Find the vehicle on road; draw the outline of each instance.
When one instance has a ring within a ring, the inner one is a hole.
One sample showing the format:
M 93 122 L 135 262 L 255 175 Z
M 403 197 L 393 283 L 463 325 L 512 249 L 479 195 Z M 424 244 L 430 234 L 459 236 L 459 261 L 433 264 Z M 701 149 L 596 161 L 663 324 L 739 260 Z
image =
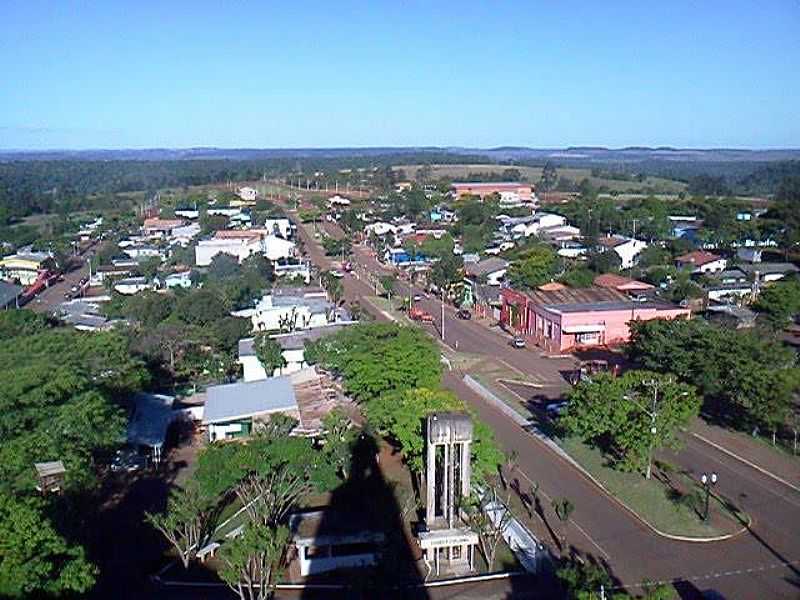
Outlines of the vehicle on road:
M 333 270 L 329 272 L 331 276 L 340 279 L 344 277 L 344 273 L 341 271 L 337 270 Z
M 432 322 L 433 318 L 431 314 L 415 306 L 410 308 L 408 313 L 410 318 L 415 321 L 428 322 Z
M 456 317 L 463 320 L 470 320 L 472 315 L 470 311 L 466 309 L 461 309 L 456 312 Z
M 563 401 L 548 404 L 545 409 L 547 414 L 552 417 L 556 417 L 563 414 L 567 408 L 569 402 Z
M 122 449 L 117 451 L 110 465 L 112 472 L 134 472 L 145 469 L 147 465 L 147 461 L 145 457 L 140 455 L 133 449 Z
M 421 294 L 417 293 L 413 295 L 413 300 L 416 302 L 422 301 L 423 297 Z
M 588 381 L 596 374 L 605 372 L 609 373 L 613 376 L 617 376 L 619 371 L 618 365 L 609 365 L 608 361 L 604 360 L 588 360 L 582 362 L 579 367 L 571 372 L 569 376 L 569 381 L 572 385 L 576 385 L 583 381 Z
M 514 337 L 511 342 L 511 345 L 516 348 L 521 349 L 525 348 L 526 347 L 526 343 L 524 339 L 520 337 Z

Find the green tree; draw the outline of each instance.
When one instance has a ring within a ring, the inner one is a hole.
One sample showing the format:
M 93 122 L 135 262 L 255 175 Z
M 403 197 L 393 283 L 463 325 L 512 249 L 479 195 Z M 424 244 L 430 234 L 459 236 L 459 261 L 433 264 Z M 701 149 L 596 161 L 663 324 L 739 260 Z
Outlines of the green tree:
M 552 191 L 555 187 L 558 177 L 557 171 L 555 166 L 551 161 L 547 161 L 543 169 L 539 184 L 539 186 L 544 192 Z
M 83 594 L 93 587 L 98 569 L 86 559 L 83 548 L 70 544 L 57 531 L 46 515 L 44 503 L 40 500 L 32 498 L 19 498 L 0 492 L 0 594 L 4 597 L 26 598 L 42 596 L 58 596 L 64 594 Z
M 585 267 L 576 267 L 568 269 L 560 279 L 560 281 L 574 288 L 581 288 L 590 287 L 593 283 L 596 274 Z
M 216 524 L 218 496 L 204 496 L 203 490 L 193 479 L 185 487 L 176 489 L 171 492 L 165 513 L 157 514 L 145 512 L 145 520 L 162 534 L 177 553 L 185 569 L 187 569 L 199 550 L 209 541 Z
M 162 260 L 159 256 L 151 256 L 153 257 L 148 257 L 139 262 L 137 269 L 141 275 L 151 282 L 158 274 L 158 270 L 161 264 Z
M 461 257 L 451 253 L 443 257 L 436 262 L 431 269 L 431 280 L 435 285 L 441 289 L 445 289 L 463 279 L 463 261 Z
M 256 355 L 266 371 L 268 376 L 272 376 L 275 371 L 280 372 L 287 364 L 282 352 L 282 349 L 279 343 L 264 332 L 256 334 L 255 341 L 255 345 Z
M 649 478 L 650 461 L 653 451 L 664 446 L 676 447 L 678 443 L 677 432 L 698 414 L 701 403 L 692 386 L 676 382 L 673 377 L 646 371 L 630 371 L 617 379 L 607 374 L 600 374 L 576 386 L 570 393 L 568 409 L 559 419 L 559 424 L 568 433 L 603 448 L 615 466 L 624 470 L 645 470 Z
M 353 448 L 360 432 L 354 425 L 351 419 L 346 415 L 342 409 L 336 408 L 323 417 L 322 421 L 323 431 L 323 451 L 342 478 L 346 480 L 349 475 L 349 467 L 352 460 Z
M 27 309 L 21 309 L 17 310 L 12 310 L 0 311 L 0 340 L 6 340 L 14 337 L 31 335 L 45 330 L 48 326 L 47 319 L 42 315 Z
M 553 250 L 548 246 L 542 244 L 529 247 L 515 257 L 508 271 L 508 278 L 514 288 L 533 289 L 550 281 L 555 276 L 558 265 L 558 260 Z
M 631 324 L 631 341 L 627 347 L 627 353 L 630 360 L 646 369 L 675 374 L 681 380 L 695 385 L 708 401 L 707 407 L 712 408 L 729 424 L 736 427 L 767 428 L 773 430 L 783 422 L 800 384 L 795 354 L 773 339 L 762 336 L 755 332 L 745 332 L 719 327 L 700 320 L 655 320 Z
M 385 275 L 380 277 L 380 282 L 388 297 L 389 301 L 391 301 L 391 297 L 395 287 L 396 283 L 396 277 L 392 275 Z
M 312 364 L 317 363 L 343 376 L 346 391 L 362 402 L 368 402 L 388 392 L 418 387 L 436 388 L 439 384 L 441 376 L 440 353 L 435 344 L 424 331 L 416 328 L 384 323 L 370 323 L 351 326 L 308 345 L 306 351 L 306 360 Z
M 219 555 L 222 566 L 220 576 L 233 591 L 239 596 L 240 600 L 267 600 L 274 596 L 274 583 L 285 564 L 286 553 L 290 539 L 290 533 L 286 527 L 270 527 L 259 524 L 249 524 L 241 534 L 224 544 Z
M 181 320 L 186 323 L 201 326 L 207 326 L 227 315 L 229 308 L 221 293 L 217 290 L 204 288 L 196 290 L 191 290 L 179 298 L 174 314 Z
M 777 331 L 783 330 L 800 311 L 800 281 L 795 279 L 780 281 L 763 289 L 754 305 L 754 309 L 761 314 L 769 327 Z
M 238 259 L 234 256 L 223 252 L 215 255 L 212 259 L 208 269 L 209 276 L 219 280 L 224 281 L 236 278 L 241 274 L 241 268 Z

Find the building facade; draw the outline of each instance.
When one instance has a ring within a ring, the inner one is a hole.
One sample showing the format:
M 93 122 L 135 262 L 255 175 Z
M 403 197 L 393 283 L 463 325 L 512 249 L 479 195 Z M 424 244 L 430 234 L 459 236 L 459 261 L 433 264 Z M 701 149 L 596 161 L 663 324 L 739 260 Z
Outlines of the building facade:
M 629 322 L 637 320 L 687 318 L 691 315 L 688 309 L 657 301 L 635 301 L 615 290 L 595 287 L 581 289 L 568 288 L 552 291 L 538 291 L 525 293 L 510 289 L 501 289 L 501 323 L 505 329 L 534 343 L 548 352 L 557 353 L 568 352 L 582 347 L 599 346 L 612 346 L 626 343 L 630 338 Z

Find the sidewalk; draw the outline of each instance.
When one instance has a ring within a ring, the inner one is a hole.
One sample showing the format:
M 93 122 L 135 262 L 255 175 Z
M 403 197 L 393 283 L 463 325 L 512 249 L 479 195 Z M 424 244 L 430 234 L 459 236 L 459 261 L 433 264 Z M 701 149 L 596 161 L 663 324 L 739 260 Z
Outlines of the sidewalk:
M 774 449 L 742 432 L 731 431 L 708 423 L 701 419 L 697 419 L 691 429 L 690 433 L 702 441 L 713 445 L 719 449 L 796 490 L 800 492 L 800 457 L 794 458 L 778 449 Z

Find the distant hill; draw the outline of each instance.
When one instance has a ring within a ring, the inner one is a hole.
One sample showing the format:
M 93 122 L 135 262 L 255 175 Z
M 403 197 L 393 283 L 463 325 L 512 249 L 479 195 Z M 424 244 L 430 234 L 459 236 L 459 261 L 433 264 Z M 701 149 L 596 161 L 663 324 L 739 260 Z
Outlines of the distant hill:
M 389 155 L 440 154 L 482 156 L 489 160 L 502 162 L 555 160 L 562 163 L 579 165 L 589 163 L 614 164 L 654 161 L 697 162 L 767 162 L 800 159 L 800 149 L 749 150 L 720 148 L 698 149 L 686 149 L 666 147 L 629 147 L 614 149 L 596 146 L 557 148 L 535 148 L 512 146 L 503 146 L 489 149 L 458 147 L 402 147 L 269 149 L 247 148 L 232 149 L 205 147 L 174 149 L 167 148 L 98 150 L 0 151 L 0 161 L 57 160 L 144 160 L 148 161 L 179 160 L 257 160 L 277 158 L 317 158 L 372 157 Z

